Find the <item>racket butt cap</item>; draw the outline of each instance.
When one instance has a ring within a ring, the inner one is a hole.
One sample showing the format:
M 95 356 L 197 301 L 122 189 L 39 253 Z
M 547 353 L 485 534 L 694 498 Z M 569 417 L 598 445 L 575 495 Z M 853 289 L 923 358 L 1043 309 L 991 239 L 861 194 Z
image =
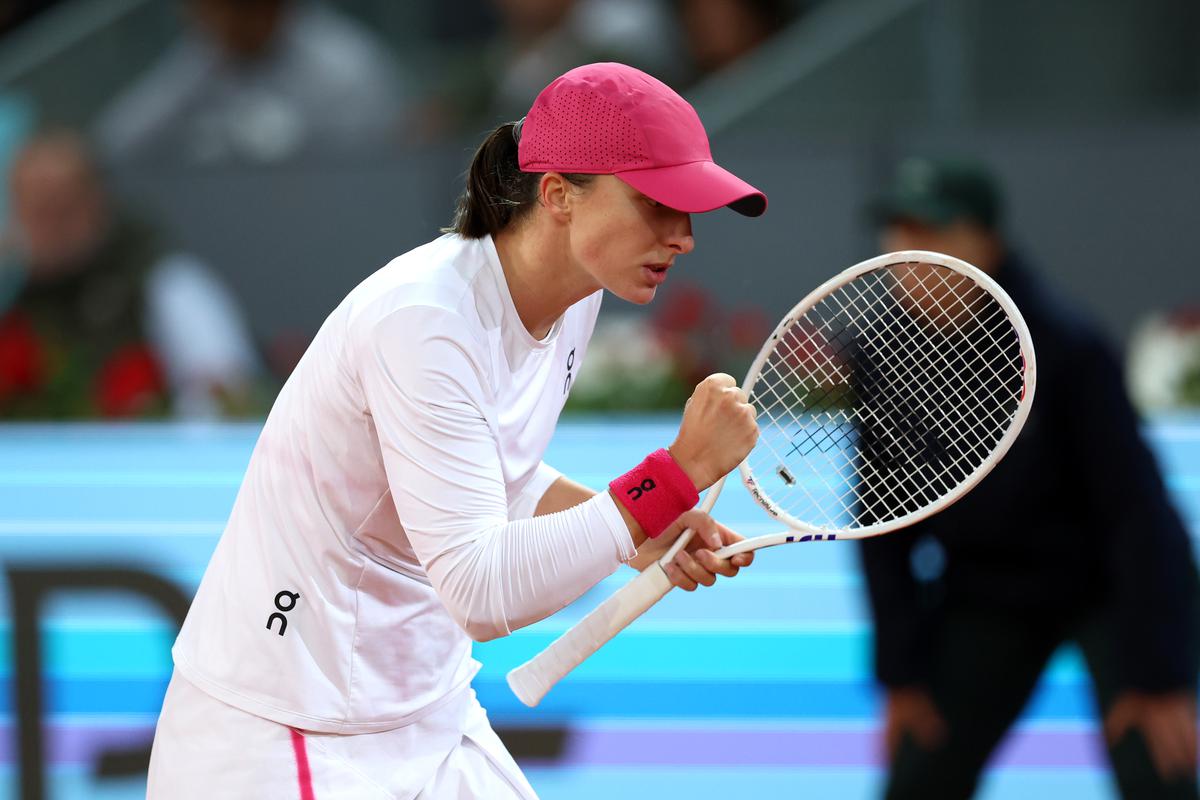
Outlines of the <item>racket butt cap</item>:
M 516 697 L 524 704 L 529 707 L 536 707 L 549 690 L 548 686 L 534 674 L 530 664 L 526 663 L 510 671 L 506 677 L 507 682 Z

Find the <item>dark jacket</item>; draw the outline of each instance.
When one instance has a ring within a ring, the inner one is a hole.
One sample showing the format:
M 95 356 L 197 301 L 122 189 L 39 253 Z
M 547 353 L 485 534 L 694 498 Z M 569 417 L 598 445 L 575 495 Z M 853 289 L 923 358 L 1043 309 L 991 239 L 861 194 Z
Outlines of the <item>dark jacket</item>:
M 1008 454 L 972 492 L 943 512 L 900 532 L 861 542 L 861 554 L 875 620 L 876 677 L 888 687 L 923 683 L 939 614 L 961 607 L 1026 618 L 1032 626 L 1058 626 L 1066 637 L 1074 623 L 1098 609 L 1111 610 L 1115 624 L 1116 659 L 1121 686 L 1159 692 L 1193 685 L 1197 668 L 1196 576 L 1189 539 L 1168 499 L 1156 462 L 1139 434 L 1138 421 L 1126 394 L 1118 361 L 1094 325 L 1040 282 L 1013 256 L 1002 263 L 995 276 L 1019 307 L 1030 328 L 1037 359 L 1038 383 L 1030 417 Z M 944 568 L 937 577 L 919 582 L 914 578 L 914 544 L 925 541 L 928 553 L 944 552 Z

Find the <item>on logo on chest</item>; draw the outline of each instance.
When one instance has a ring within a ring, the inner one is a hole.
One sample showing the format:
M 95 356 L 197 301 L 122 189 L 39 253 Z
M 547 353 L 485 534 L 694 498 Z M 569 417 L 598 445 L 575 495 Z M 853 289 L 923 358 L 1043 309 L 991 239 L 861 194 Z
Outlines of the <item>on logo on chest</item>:
M 567 395 L 569 392 L 573 377 L 573 370 L 575 363 L 575 350 L 573 347 L 569 353 L 566 362 L 566 376 L 564 382 L 563 395 Z

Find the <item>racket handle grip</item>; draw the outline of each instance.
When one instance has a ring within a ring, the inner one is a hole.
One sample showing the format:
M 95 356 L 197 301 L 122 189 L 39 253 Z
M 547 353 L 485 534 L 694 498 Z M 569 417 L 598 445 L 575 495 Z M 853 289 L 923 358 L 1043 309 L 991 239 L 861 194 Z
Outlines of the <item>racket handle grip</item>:
M 645 612 L 669 592 L 673 586 L 659 562 L 645 568 L 639 576 L 613 594 L 536 656 L 508 673 L 507 681 L 515 695 L 527 706 L 536 706 L 552 687 L 601 647 Z

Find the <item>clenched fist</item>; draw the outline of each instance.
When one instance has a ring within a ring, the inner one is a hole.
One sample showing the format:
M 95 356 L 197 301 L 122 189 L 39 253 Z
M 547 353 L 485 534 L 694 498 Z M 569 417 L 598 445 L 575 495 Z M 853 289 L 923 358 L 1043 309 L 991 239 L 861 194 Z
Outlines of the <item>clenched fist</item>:
M 703 491 L 737 466 L 750 452 L 757 440 L 758 434 L 755 410 L 732 376 L 719 373 L 705 378 L 697 387 L 686 404 L 679 434 L 669 449 L 672 456 L 692 481 L 698 491 Z

